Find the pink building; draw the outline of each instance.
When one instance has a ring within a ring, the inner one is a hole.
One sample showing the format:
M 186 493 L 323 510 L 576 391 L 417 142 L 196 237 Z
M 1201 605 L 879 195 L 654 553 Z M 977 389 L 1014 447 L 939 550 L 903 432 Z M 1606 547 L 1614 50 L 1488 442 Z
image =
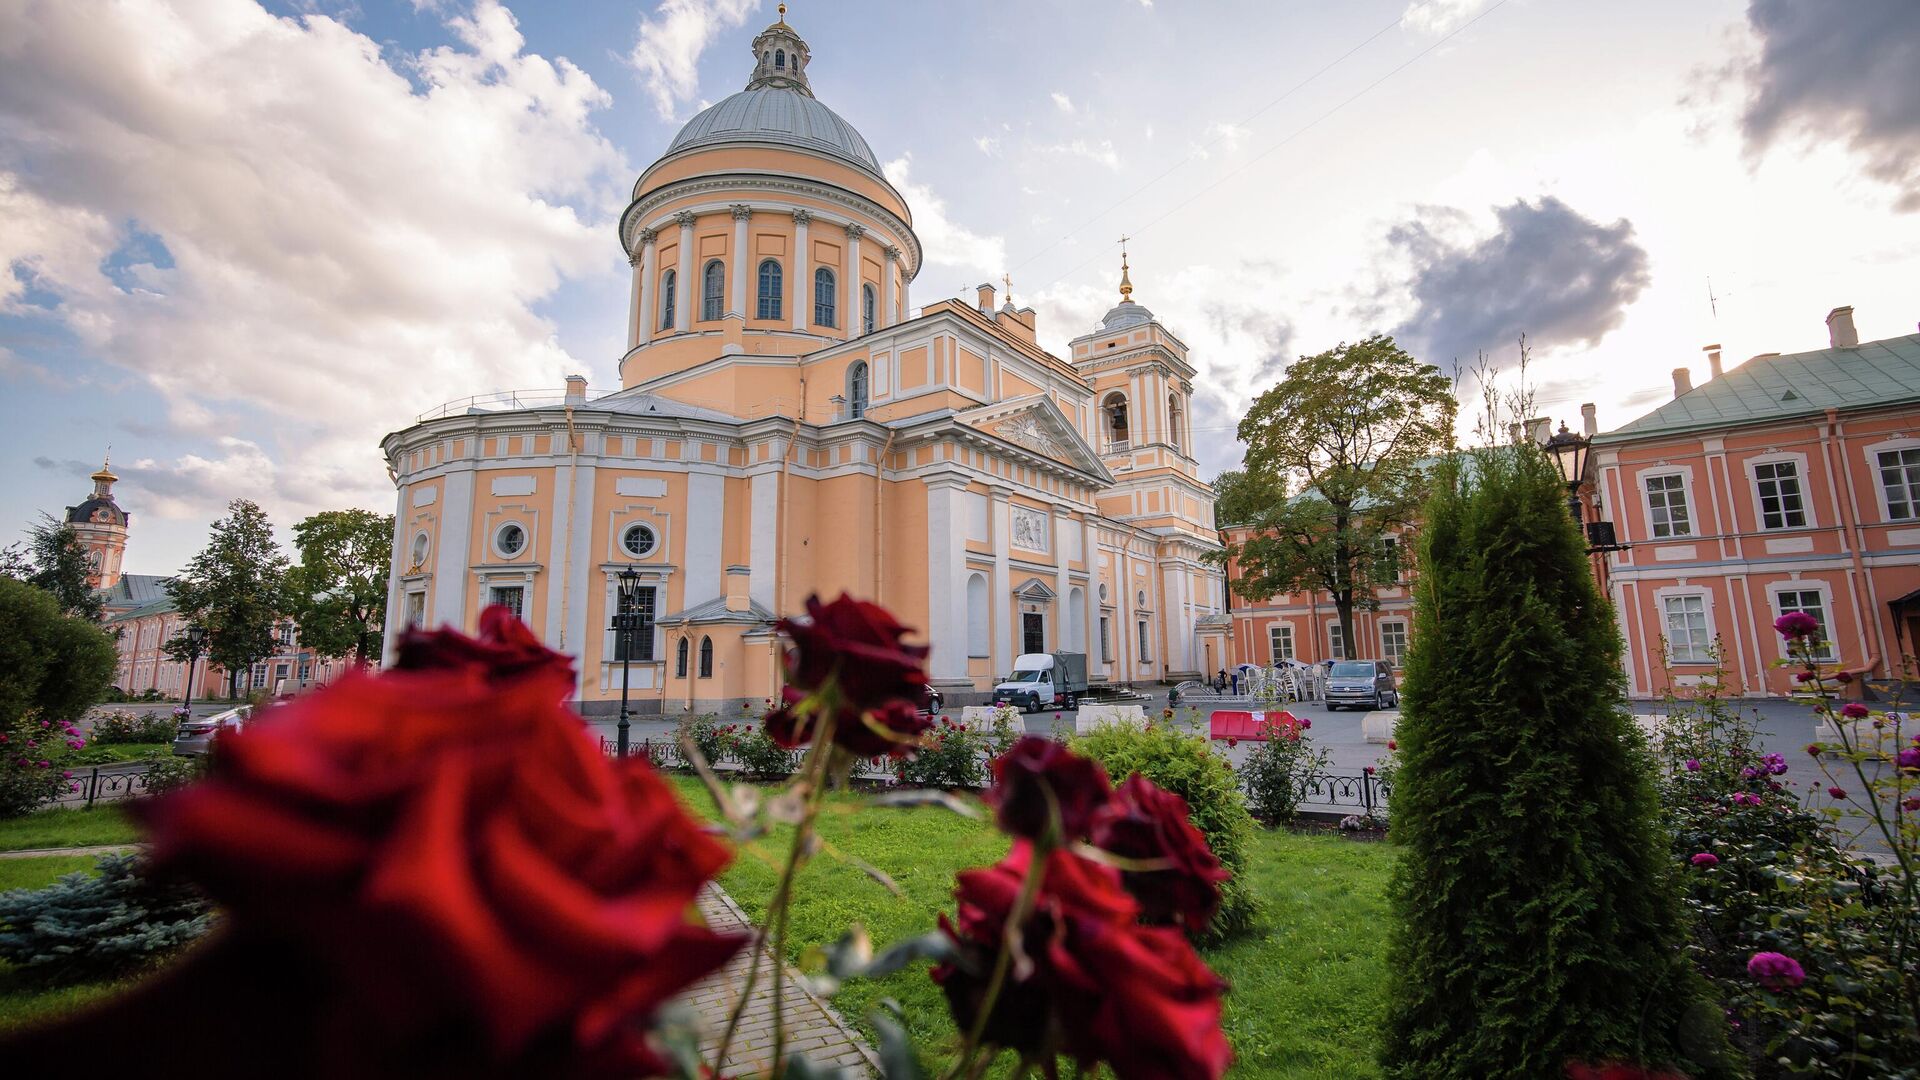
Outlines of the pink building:
M 1592 439 L 1593 498 L 1629 549 L 1608 555 L 1598 571 L 1620 615 L 1631 693 L 1638 698 L 1699 682 L 1711 672 L 1716 653 L 1736 693 L 1777 696 L 1791 688 L 1792 673 L 1775 666 L 1785 651 L 1771 624 L 1785 611 L 1806 611 L 1825 627 L 1830 660 L 1871 680 L 1898 677 L 1920 625 L 1920 350 L 1920 334 L 1859 343 L 1849 307 L 1829 314 L 1830 348 L 1794 354 L 1765 354 L 1723 373 L 1718 345 L 1707 347 L 1709 379 L 1695 387 L 1686 368 L 1674 371 L 1676 398 L 1647 415 Z

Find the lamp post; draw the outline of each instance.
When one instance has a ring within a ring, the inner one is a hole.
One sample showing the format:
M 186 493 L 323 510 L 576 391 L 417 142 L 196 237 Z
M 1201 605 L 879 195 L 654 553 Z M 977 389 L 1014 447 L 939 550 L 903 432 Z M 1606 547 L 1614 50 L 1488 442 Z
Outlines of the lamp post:
M 617 756 L 623 759 L 628 756 L 630 727 L 629 708 L 630 659 L 632 648 L 632 636 L 638 620 L 639 575 L 633 567 L 629 566 L 618 574 L 617 610 L 612 627 L 616 632 L 616 644 L 622 663 L 622 695 L 617 730 Z
M 186 681 L 183 708 L 190 720 L 193 689 L 194 670 L 198 660 L 204 649 L 207 635 L 205 630 L 198 626 L 189 626 L 186 631 L 185 642 L 187 661 Z
M 1554 459 L 1568 488 L 1568 508 L 1577 523 L 1584 522 L 1578 492 L 1583 482 L 1589 448 L 1589 439 L 1579 434 L 1571 432 L 1563 421 L 1558 431 L 1545 442 L 1544 448 Z

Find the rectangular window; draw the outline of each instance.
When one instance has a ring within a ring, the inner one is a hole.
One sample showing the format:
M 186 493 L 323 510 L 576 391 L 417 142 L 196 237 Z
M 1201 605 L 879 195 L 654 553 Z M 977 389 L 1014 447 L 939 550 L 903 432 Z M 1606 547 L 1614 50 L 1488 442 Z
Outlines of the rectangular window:
M 614 632 L 615 638 L 611 654 L 614 661 L 652 662 L 655 658 L 655 647 L 657 607 L 657 588 L 644 587 L 637 590 L 635 612 L 638 616 L 637 624 L 630 634 L 624 655 L 621 649 L 619 631 Z
M 1889 520 L 1906 521 L 1920 519 L 1920 447 L 1880 452 L 1877 456 L 1881 481 L 1887 505 Z
M 1407 624 L 1399 621 L 1381 622 L 1382 656 L 1396 669 L 1404 667 L 1403 661 L 1407 648 Z
M 1141 619 L 1137 624 L 1139 646 L 1138 661 L 1147 662 L 1151 660 L 1150 639 L 1150 626 L 1147 620 Z
M 1396 537 L 1386 536 L 1381 539 L 1381 564 L 1375 578 L 1382 582 L 1398 582 L 1402 580 L 1399 545 Z
M 1764 462 L 1755 466 L 1755 478 L 1760 507 L 1761 525 L 1763 529 L 1773 530 L 1805 527 L 1807 523 L 1796 463 L 1791 461 Z
M 1838 658 L 1832 639 L 1831 629 L 1824 604 L 1824 597 L 1819 590 L 1804 589 L 1780 591 L 1775 594 L 1777 613 L 1782 615 L 1792 612 L 1800 612 L 1813 616 L 1820 628 L 1814 638 L 1813 658 L 1825 662 L 1835 662 Z
M 1328 625 L 1329 653 L 1330 657 L 1337 660 L 1346 658 L 1345 642 L 1342 627 L 1337 623 Z
M 425 611 L 426 597 L 424 592 L 411 592 L 407 594 L 405 606 L 405 626 L 411 628 L 417 628 L 423 626 L 425 622 Z
M 1270 658 L 1274 661 L 1291 660 L 1295 657 L 1292 626 L 1285 624 L 1274 624 L 1269 627 Z
M 1662 474 L 1644 479 L 1653 537 L 1657 539 L 1692 536 L 1683 476 L 1679 474 Z
M 253 666 L 250 676 L 250 684 L 254 687 L 264 686 L 267 678 L 267 664 L 260 663 Z
M 1708 630 L 1705 597 L 1697 595 L 1667 596 L 1662 600 L 1665 620 L 1665 629 L 1670 661 L 1674 663 L 1707 663 L 1711 661 L 1711 641 Z
M 303 683 L 310 681 L 312 674 L 312 667 L 311 662 L 304 661 L 300 664 L 299 675 L 299 680 Z
M 1110 619 L 1103 615 L 1099 621 L 1099 633 L 1100 655 L 1103 662 L 1112 662 L 1112 657 L 1110 627 Z
M 505 606 L 514 616 L 524 618 L 524 605 L 525 587 L 518 585 L 512 586 L 494 586 L 489 589 L 489 604 Z

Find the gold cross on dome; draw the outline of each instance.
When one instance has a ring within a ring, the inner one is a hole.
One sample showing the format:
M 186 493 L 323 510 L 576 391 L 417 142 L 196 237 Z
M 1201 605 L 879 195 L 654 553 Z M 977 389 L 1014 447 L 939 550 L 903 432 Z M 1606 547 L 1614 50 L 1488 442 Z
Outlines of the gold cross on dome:
M 1012 292 L 1011 287 L 1010 274 L 1004 273 L 1002 280 L 1006 293 L 1007 301 L 1010 305 L 1012 301 Z

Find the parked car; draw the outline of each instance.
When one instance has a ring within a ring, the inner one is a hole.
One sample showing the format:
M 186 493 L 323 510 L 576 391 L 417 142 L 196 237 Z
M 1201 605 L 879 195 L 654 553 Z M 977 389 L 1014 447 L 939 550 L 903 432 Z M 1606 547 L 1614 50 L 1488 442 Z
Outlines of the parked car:
M 180 725 L 172 745 L 174 755 L 195 755 L 207 753 L 216 737 L 223 731 L 236 731 L 242 729 L 248 721 L 248 707 L 239 707 L 209 716 L 184 721 Z
M 1329 670 L 1326 697 L 1328 709 L 1334 711 L 1350 705 L 1376 710 L 1399 706 L 1399 695 L 1391 664 L 1383 660 L 1346 660 L 1334 662 Z
M 994 688 L 994 700 L 1016 706 L 1024 712 L 1034 712 L 1046 707 L 1077 708 L 1080 696 L 1088 690 L 1086 659 L 1083 653 L 1056 652 L 1022 654 L 1016 658 L 1014 672 Z
M 944 698 L 937 689 L 929 688 L 928 693 L 927 713 L 939 713 L 943 708 Z

